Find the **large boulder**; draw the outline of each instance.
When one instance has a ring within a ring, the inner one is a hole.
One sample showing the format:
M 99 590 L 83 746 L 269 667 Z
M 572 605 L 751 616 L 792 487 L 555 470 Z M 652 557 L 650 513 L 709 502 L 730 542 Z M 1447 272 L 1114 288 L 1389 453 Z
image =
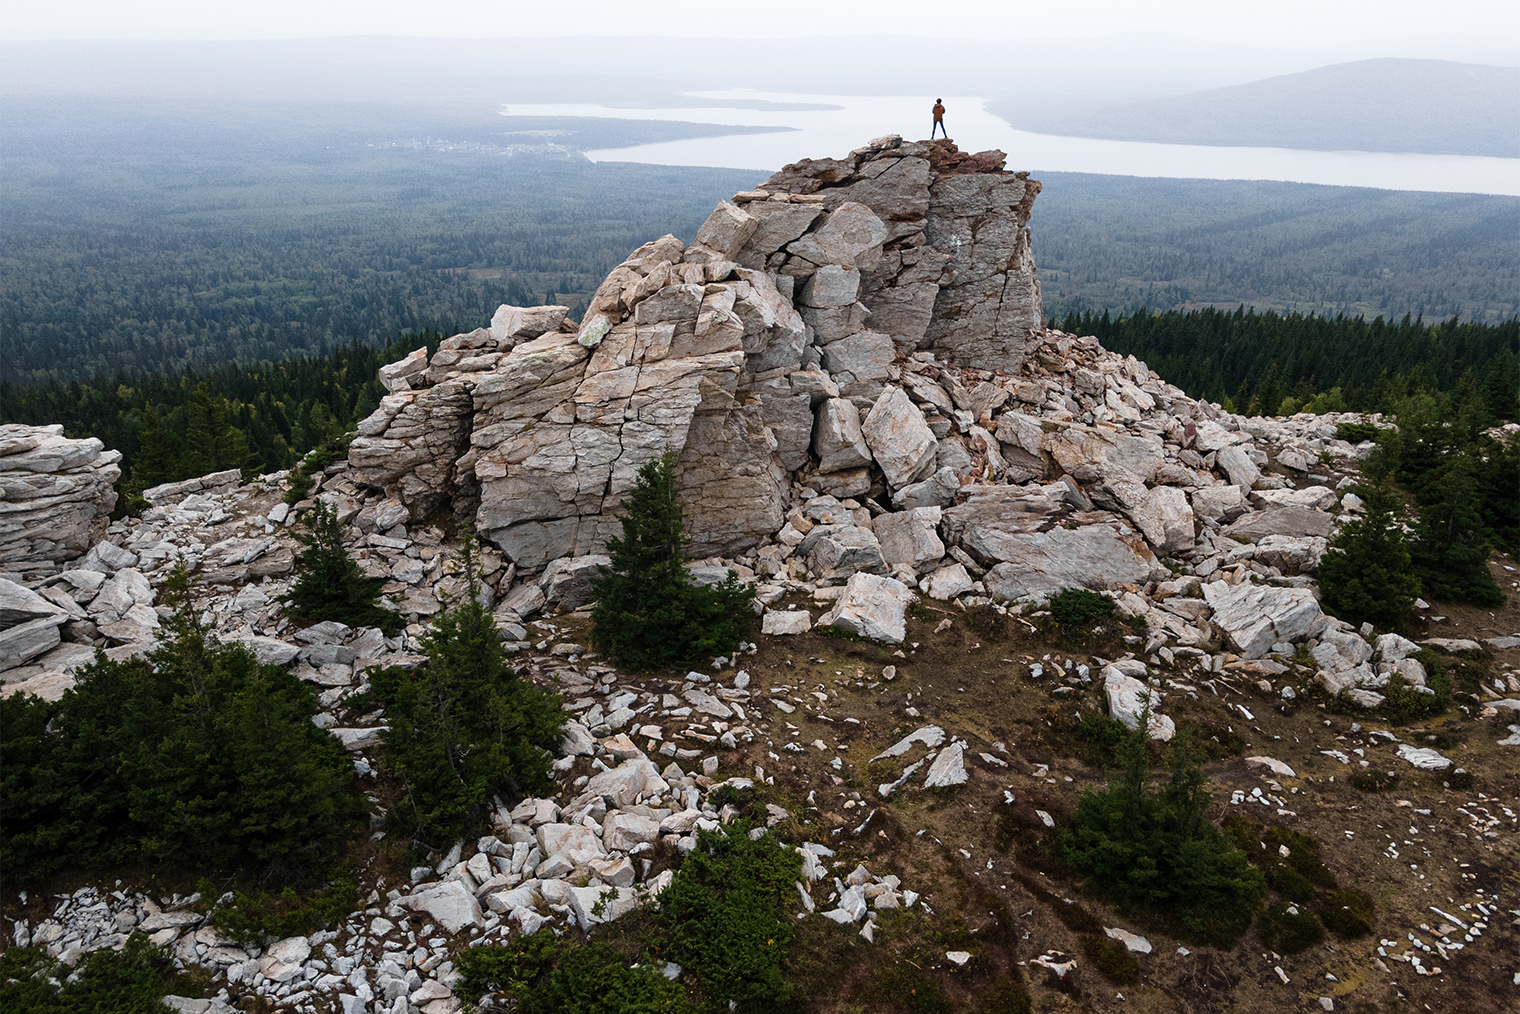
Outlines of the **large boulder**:
M 1149 706 L 1147 733 L 1151 739 L 1168 741 L 1175 735 L 1176 727 L 1172 719 L 1160 713 L 1160 694 L 1134 677 L 1126 674 L 1112 665 L 1103 669 L 1104 689 L 1111 717 L 1132 731 L 1138 729 L 1141 716 Z
M 897 490 L 926 478 L 934 469 L 938 442 L 925 420 L 923 413 L 899 387 L 890 387 L 879 396 L 861 427 L 866 443 L 885 476 L 890 488 Z
M 859 636 L 865 639 L 895 644 L 901 643 L 906 636 L 905 617 L 907 607 L 917 598 L 909 588 L 892 578 L 857 572 L 849 580 L 842 595 L 836 600 L 835 604 L 818 622 L 819 626 L 836 628 Z
M 1296 644 L 1324 630 L 1326 621 L 1311 591 L 1300 588 L 1279 588 L 1249 584 L 1230 585 L 1221 580 L 1202 585 L 1203 597 L 1213 611 L 1212 621 L 1222 631 L 1232 647 L 1248 658 L 1263 658 L 1278 643 Z
M 966 155 L 947 142 L 915 144 L 885 137 L 843 159 L 798 163 L 714 210 L 690 246 L 669 235 L 637 248 L 602 281 L 578 326 L 558 308 L 501 307 L 488 327 L 450 337 L 428 361 L 417 353 L 381 371 L 389 393 L 360 427 L 348 455 L 354 478 L 398 501 L 415 520 L 447 501 L 527 577 L 558 559 L 601 553 L 642 466 L 672 449 L 694 556 L 742 554 L 781 528 L 787 489 L 798 478 L 839 496 L 870 493 L 877 464 L 892 491 L 917 485 L 939 468 L 935 430 L 899 386 L 905 355 L 931 347 L 942 360 L 985 369 L 1014 370 L 1022 362 L 1024 342 L 1041 331 L 1041 308 L 1026 229 L 1038 183 L 1003 170 L 1001 152 Z M 938 479 L 904 506 L 946 505 L 947 493 Z M 988 382 L 980 407 L 989 411 L 1001 388 Z M 981 446 L 994 458 L 996 439 L 983 432 Z

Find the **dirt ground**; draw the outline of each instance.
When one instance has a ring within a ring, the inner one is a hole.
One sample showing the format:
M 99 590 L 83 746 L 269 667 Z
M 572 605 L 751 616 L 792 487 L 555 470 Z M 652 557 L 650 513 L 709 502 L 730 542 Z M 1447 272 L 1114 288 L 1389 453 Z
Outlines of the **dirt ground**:
M 757 654 L 740 660 L 755 698 L 784 700 L 792 712 L 759 703 L 758 740 L 736 751 L 722 751 L 720 776 L 766 774 L 775 782 L 760 791 L 792 813 L 791 833 L 835 848 L 845 869 L 863 862 L 873 874 L 893 873 L 923 897 L 919 907 L 883 917 L 874 943 L 821 919 L 805 920 L 792 974 L 816 1011 L 1018 1010 L 999 989 L 1021 980 L 1037 1011 L 1234 1012 L 1321 1010 L 1324 996 L 1340 1011 L 1514 1011 L 1520 1004 L 1520 833 L 1520 748 L 1496 745 L 1520 715 L 1479 705 L 1404 726 L 1366 715 L 1340 714 L 1306 692 L 1284 702 L 1282 685 L 1307 686 L 1307 672 L 1276 677 L 1270 693 L 1255 685 L 1261 674 L 1227 664 L 1223 674 L 1200 673 L 1190 658 L 1151 672 L 1171 682 L 1163 710 L 1204 742 L 1216 821 L 1234 812 L 1311 837 L 1340 886 L 1365 890 L 1376 903 L 1371 935 L 1345 939 L 1332 935 L 1297 955 L 1274 955 L 1252 928 L 1227 951 L 1181 941 L 1163 919 L 1113 911 L 1090 886 L 1057 871 L 1040 855 L 1041 811 L 1066 823 L 1082 791 L 1106 778 L 1103 757 L 1073 734 L 1074 716 L 1104 711 L 1098 684 L 1056 695 L 1067 667 L 1118 658 L 1122 642 L 1065 644 L 1038 621 L 922 604 L 912 613 L 903 650 L 816 634 L 763 639 Z M 908 733 L 931 723 L 967 741 L 968 783 L 951 789 L 921 790 L 924 770 L 885 800 L 877 790 L 925 750 L 874 763 L 870 759 Z M 1520 595 L 1499 611 L 1441 605 L 1408 636 L 1481 638 L 1520 633 Z M 1153 950 L 1138 956 L 1138 982 L 1117 986 L 1095 968 L 1091 948 L 1108 926 L 1145 935 Z M 1432 906 L 1467 923 L 1484 920 L 1476 903 L 1492 911 L 1481 934 L 1459 952 L 1419 954 L 1425 974 L 1396 957 L 1445 926 L 1447 941 L 1464 939 Z M 1416 747 L 1434 747 L 1473 776 L 1470 786 L 1456 788 L 1450 772 L 1420 771 L 1396 755 L 1397 745 L 1379 732 Z M 1487 685 L 1520 668 L 1520 649 L 1452 661 Z M 1350 782 L 1357 771 L 1394 772 L 1396 781 L 1384 791 L 1362 791 Z M 1032 961 L 1053 950 L 1077 959 L 1064 981 Z M 1267 756 L 1291 766 L 1293 778 L 1247 768 L 1244 757 Z M 1509 591 L 1518 579 L 1512 559 L 1494 557 L 1494 576 Z M 1232 792 L 1257 789 L 1282 803 L 1231 804 Z M 951 950 L 974 952 L 963 968 L 945 959 Z M 561 636 L 572 640 L 585 634 L 573 618 Z

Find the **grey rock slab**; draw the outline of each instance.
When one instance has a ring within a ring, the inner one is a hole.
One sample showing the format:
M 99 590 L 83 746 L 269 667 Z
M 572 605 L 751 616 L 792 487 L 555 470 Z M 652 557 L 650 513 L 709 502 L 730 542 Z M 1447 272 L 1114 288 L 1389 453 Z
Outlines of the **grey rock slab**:
M 1104 689 L 1111 717 L 1132 731 L 1138 729 L 1140 717 L 1148 701 L 1151 708 L 1147 733 L 1151 739 L 1168 741 L 1175 735 L 1176 727 L 1173 720 L 1159 712 L 1160 694 L 1139 680 L 1125 674 L 1112 665 L 1103 670 Z
M 900 510 L 931 506 L 950 507 L 961 488 L 960 478 L 951 467 L 939 467 L 928 479 L 905 486 L 894 493 L 892 499 L 893 506 Z
M 767 610 L 762 618 L 762 633 L 771 636 L 781 636 L 805 633 L 811 629 L 810 614 L 805 610 Z
M 829 398 L 821 405 L 816 413 L 812 437 L 812 446 L 819 459 L 819 472 L 832 472 L 859 467 L 871 463 L 871 453 L 863 438 L 858 408 L 847 399 Z
M 62 640 L 58 627 L 67 618 L 66 614 L 56 613 L 51 616 L 24 622 L 0 631 L 0 673 L 18 667 L 58 646 Z
M 557 559 L 550 563 L 539 580 L 539 587 L 543 590 L 546 604 L 558 606 L 561 610 L 573 610 L 592 600 L 594 583 L 603 568 L 611 566 L 610 557 L 598 553 L 583 556 Z
M 852 525 L 834 528 L 815 541 L 807 557 L 809 570 L 823 578 L 843 577 L 857 573 L 886 574 L 890 569 L 883 556 L 882 549 L 874 532 L 864 527 Z
M 483 921 L 483 914 L 473 893 L 461 881 L 450 880 L 434 885 L 430 885 L 400 899 L 400 903 L 415 912 L 424 913 L 450 933 L 456 933 L 468 926 L 479 926 Z
M 1453 762 L 1433 749 L 1412 747 L 1408 744 L 1400 744 L 1397 751 L 1398 756 L 1414 766 L 1423 770 L 1444 770 L 1452 766 Z
M 849 580 L 842 595 L 836 600 L 835 604 L 818 622 L 818 626 L 832 626 L 858 635 L 865 639 L 896 644 L 902 642 L 905 636 L 905 609 L 917 598 L 910 589 L 895 579 L 864 573 L 855 573 Z
M 1120 583 L 1144 583 L 1159 566 L 1140 537 L 1116 523 L 1092 523 L 1072 528 L 1058 527 L 1042 532 L 1010 534 L 997 541 L 997 557 L 1004 561 L 994 565 L 983 580 L 991 595 L 1009 601 L 1045 599 L 1066 588 L 1109 589 Z
M 922 413 L 901 388 L 893 386 L 884 391 L 876 401 L 862 425 L 862 431 L 866 442 L 892 489 L 897 490 L 925 478 L 934 467 L 937 442 Z
M 964 745 L 957 740 L 939 753 L 929 767 L 924 784 L 924 788 L 940 788 L 963 784 L 970 778 L 964 763 Z
M 1310 536 L 1329 537 L 1333 523 L 1333 517 L 1327 513 L 1306 508 L 1284 507 L 1244 515 L 1224 529 L 1224 534 L 1231 537 L 1239 536 L 1255 542 L 1269 535 L 1300 537 Z
M 879 760 L 901 756 L 907 753 L 914 744 L 921 744 L 930 749 L 937 747 L 946 740 L 944 729 L 934 725 L 930 725 L 919 728 L 872 758 L 868 763 L 873 763 Z
M 293 662 L 300 653 L 301 648 L 276 638 L 260 635 L 248 636 L 250 637 L 230 639 L 231 643 L 239 643 L 248 647 L 253 652 L 259 664 L 270 664 L 283 667 Z
M 1240 446 L 1232 445 L 1219 450 L 1216 459 L 1217 466 L 1225 472 L 1231 484 L 1249 490 L 1261 476 L 1261 471 Z
M 945 555 L 945 546 L 938 533 L 938 526 L 943 514 L 941 507 L 933 506 L 880 515 L 875 521 L 874 531 L 881 548 L 881 554 L 889 566 L 904 564 L 916 568 L 921 564 L 939 560 Z
M 59 611 L 59 607 L 31 590 L 8 579 L 0 578 L 0 628 L 10 627 L 33 620 L 51 617 Z
M 964 565 L 959 562 L 940 569 L 931 574 L 921 582 L 920 587 L 932 598 L 939 600 L 949 600 L 971 591 L 974 584 Z
M 1271 651 L 1272 645 L 1279 642 L 1298 643 L 1324 629 L 1325 619 L 1311 591 L 1299 588 L 1278 588 L 1248 584 L 1230 585 L 1222 581 L 1204 583 L 1202 590 L 1204 599 L 1213 611 L 1212 622 L 1222 630 L 1232 646 L 1248 658 L 1261 658 Z

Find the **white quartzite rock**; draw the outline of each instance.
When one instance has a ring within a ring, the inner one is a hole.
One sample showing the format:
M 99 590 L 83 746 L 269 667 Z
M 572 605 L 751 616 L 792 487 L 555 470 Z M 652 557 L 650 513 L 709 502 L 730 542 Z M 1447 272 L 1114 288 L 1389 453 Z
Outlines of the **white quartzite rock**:
M 905 638 L 905 608 L 917 599 L 910 589 L 895 579 L 857 572 L 849 580 L 844 592 L 829 611 L 817 621 L 819 626 L 831 626 L 857 634 L 865 639 L 897 644 Z
M 925 478 L 933 471 L 938 441 L 926 423 L 922 412 L 899 387 L 891 387 L 879 397 L 862 425 L 862 431 L 867 444 L 886 476 L 888 485 L 895 490 Z
M 1297 588 L 1277 588 L 1245 584 L 1231 585 L 1217 581 L 1202 585 L 1203 597 L 1213 611 L 1212 621 L 1223 631 L 1233 647 L 1248 658 L 1262 658 L 1279 642 L 1298 643 L 1324 629 L 1325 620 L 1317 602 L 1310 590 Z
M 1159 712 L 1160 695 L 1139 680 L 1125 674 L 1112 665 L 1103 670 L 1105 691 L 1111 717 L 1132 730 L 1138 729 L 1140 717 L 1148 701 L 1151 708 L 1147 733 L 1153 739 L 1168 741 L 1175 735 L 1176 728 L 1173 720 Z

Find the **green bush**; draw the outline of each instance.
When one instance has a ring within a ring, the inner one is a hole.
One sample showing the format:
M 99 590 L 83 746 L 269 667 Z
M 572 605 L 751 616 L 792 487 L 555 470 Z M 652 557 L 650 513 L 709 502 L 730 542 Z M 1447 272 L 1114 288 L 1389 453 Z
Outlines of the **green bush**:
M 1386 791 L 1396 788 L 1400 781 L 1398 773 L 1378 770 L 1369 768 L 1353 772 L 1349 780 L 1353 787 L 1364 792 L 1379 792 Z
M 235 892 L 231 901 L 214 907 L 211 921 L 221 932 L 241 945 L 261 948 L 271 940 L 306 935 L 343 921 L 358 907 L 358 889 L 352 880 L 341 879 L 328 889 L 302 896 L 289 886 L 278 892 L 267 891 Z M 197 888 L 202 897 L 215 897 L 218 891 L 209 880 L 203 879 Z
M 1342 422 L 1336 425 L 1336 435 L 1338 439 L 1352 443 L 1359 443 L 1378 440 L 1379 428 L 1371 424 Z
M 745 821 L 736 821 L 724 829 L 699 833 L 697 846 L 685 857 L 671 884 L 661 896 L 660 920 L 669 935 L 669 957 L 698 970 L 703 991 L 711 1005 L 737 1004 L 739 1010 L 776 1012 L 790 1006 L 794 992 L 783 976 L 783 961 L 795 931 L 790 912 L 802 859 L 791 849 L 780 847 L 769 832 L 751 841 Z
M 1345 938 L 1363 936 L 1372 932 L 1372 920 L 1374 912 L 1374 904 L 1370 895 L 1363 891 L 1347 889 L 1328 892 L 1322 901 L 1318 910 L 1322 923 L 1338 936 Z
M 1327 612 L 1356 625 L 1366 621 L 1386 630 L 1398 624 L 1409 612 L 1420 592 L 1420 582 L 1413 572 L 1411 558 L 1400 526 L 1393 513 L 1394 501 L 1391 495 L 1380 489 L 1371 487 L 1361 490 L 1365 495 L 1365 516 L 1344 524 L 1331 547 L 1322 557 L 1319 570 L 1322 605 Z
M 665 978 L 658 962 L 631 967 L 624 964 L 622 957 L 603 944 L 558 940 L 551 929 L 545 928 L 509 944 L 471 948 L 458 955 L 457 966 L 463 977 L 454 989 L 465 1002 L 476 1005 L 488 993 L 500 993 L 512 999 L 519 1014 L 696 1014 L 700 1009 L 681 982 Z
M 779 846 L 769 832 L 751 841 L 747 823 L 737 820 L 725 829 L 698 833 L 698 846 L 685 857 L 660 902 L 632 960 L 600 941 L 587 943 L 557 938 L 547 929 L 509 944 L 469 949 L 457 961 L 463 977 L 455 991 L 468 1002 L 476 1003 L 488 992 L 505 994 L 525 1014 L 623 1014 L 664 1012 L 683 1014 L 710 1011 L 780 1012 L 794 1007 L 793 988 L 787 982 L 782 967 L 796 931 L 790 914 L 802 860 L 793 850 Z M 667 980 L 660 971 L 671 960 L 682 967 L 682 980 Z
M 334 738 L 310 723 L 317 709 L 315 691 L 282 668 L 259 664 L 246 646 L 220 643 L 205 634 L 185 608 L 166 624 L 171 637 L 144 657 L 112 662 L 101 653 L 77 673 L 78 684 L 54 705 L 18 695 L 0 701 L 5 733 L 0 746 L 6 814 L 0 845 L 0 859 L 11 877 L 23 881 L 76 862 L 162 861 L 189 868 L 248 867 L 283 881 L 307 881 L 334 863 L 364 812 L 348 755 Z
M 1064 627 L 1089 627 L 1113 615 L 1116 607 L 1113 600 L 1087 589 L 1066 588 L 1050 598 L 1047 605 L 1055 621 Z
M 1302 911 L 1290 912 L 1288 906 L 1280 904 L 1270 907 L 1262 913 L 1258 925 L 1258 931 L 1264 944 L 1271 950 L 1284 955 L 1299 953 L 1318 943 L 1323 939 L 1324 933 L 1319 921 L 1312 914 Z
M 311 532 L 296 537 L 305 548 L 294 560 L 301 575 L 283 599 L 287 614 L 306 625 L 331 619 L 355 627 L 377 627 L 394 636 L 404 624 L 398 614 L 379 605 L 382 579 L 366 577 L 342 544 L 342 528 L 332 505 L 319 500 L 305 519 Z
M 1264 878 L 1206 817 L 1210 798 L 1201 771 L 1184 736 L 1172 742 L 1170 779 L 1157 791 L 1150 791 L 1146 753 L 1146 720 L 1119 745 L 1119 769 L 1104 790 L 1085 789 L 1075 812 L 1073 826 L 1061 833 L 1061 849 L 1072 868 L 1088 876 L 1094 887 L 1133 909 L 1173 911 L 1192 932 L 1200 931 L 1205 924 L 1233 923 L 1243 931 L 1265 891 Z
M 747 635 L 753 623 L 753 589 L 739 584 L 735 574 L 716 587 L 695 586 L 683 562 L 684 519 L 676 493 L 675 454 L 668 448 L 662 457 L 644 464 L 620 519 L 624 536 L 607 540 L 611 564 L 596 580 L 592 640 L 599 651 L 625 666 L 645 670 L 700 663 L 718 655 L 730 654 Z
M 390 810 L 390 825 L 420 845 L 443 846 L 486 821 L 494 796 L 513 804 L 526 795 L 549 791 L 553 749 L 562 736 L 566 720 L 558 695 L 548 693 L 508 669 L 494 619 L 479 602 L 473 570 L 473 541 L 465 538 L 465 566 L 469 595 L 438 614 L 422 643 L 429 661 L 417 672 L 391 668 L 371 676 L 372 694 L 385 708 L 389 728 L 382 736 L 387 748 L 381 765 L 401 783 L 405 797 Z
M 1129 985 L 1139 980 L 1139 963 L 1127 946 L 1119 941 L 1105 936 L 1086 936 L 1083 942 L 1084 950 L 1099 972 L 1110 982 L 1117 985 Z
M 0 1009 L 11 1014 L 75 1014 L 86 1011 L 101 1014 L 164 1014 L 163 997 L 171 992 L 175 977 L 173 961 L 165 949 L 154 947 L 143 934 L 132 934 L 119 952 L 108 948 L 85 953 L 72 973 L 47 956 L 42 947 L 12 947 L 0 953 Z

